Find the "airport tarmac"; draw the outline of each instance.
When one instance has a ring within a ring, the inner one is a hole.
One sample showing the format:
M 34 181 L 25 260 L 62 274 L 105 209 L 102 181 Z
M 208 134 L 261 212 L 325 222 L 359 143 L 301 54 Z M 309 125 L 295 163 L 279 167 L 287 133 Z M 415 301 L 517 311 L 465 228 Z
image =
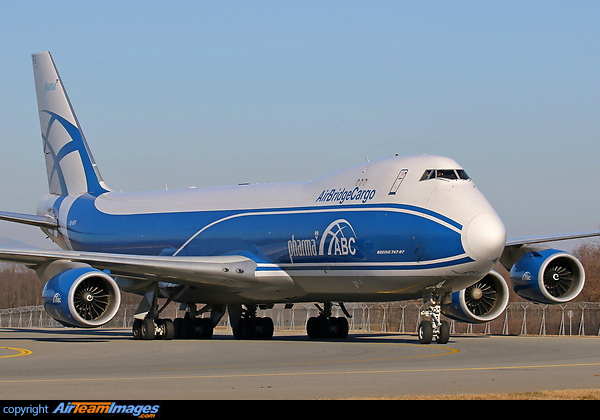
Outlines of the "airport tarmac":
M 226 331 L 216 331 L 213 340 L 134 341 L 129 330 L 105 329 L 100 330 L 1 328 L 0 333 L 0 399 L 106 400 L 239 399 L 324 399 L 392 397 L 412 395 L 441 395 L 471 393 L 497 393 L 600 388 L 600 337 L 538 336 L 453 336 L 447 345 L 419 345 L 415 335 L 387 333 L 352 334 L 345 340 L 312 341 L 302 333 L 276 332 L 273 339 L 265 341 L 237 341 Z

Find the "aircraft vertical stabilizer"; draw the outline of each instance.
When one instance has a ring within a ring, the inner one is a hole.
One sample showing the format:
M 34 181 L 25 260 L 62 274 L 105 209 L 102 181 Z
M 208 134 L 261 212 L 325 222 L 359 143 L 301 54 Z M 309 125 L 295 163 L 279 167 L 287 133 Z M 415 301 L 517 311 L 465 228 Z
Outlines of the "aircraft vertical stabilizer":
M 65 89 L 49 52 L 43 52 L 32 55 L 35 82 L 41 128 L 50 193 L 60 195 L 91 193 L 97 195 L 109 190 L 102 180 L 70 102 Z

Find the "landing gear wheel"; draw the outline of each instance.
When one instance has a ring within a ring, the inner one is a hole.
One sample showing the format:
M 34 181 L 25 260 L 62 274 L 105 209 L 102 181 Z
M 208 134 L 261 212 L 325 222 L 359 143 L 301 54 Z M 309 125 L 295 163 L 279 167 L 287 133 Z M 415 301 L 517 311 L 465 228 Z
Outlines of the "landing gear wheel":
M 334 338 L 345 339 L 348 335 L 349 328 L 347 319 L 343 317 L 334 317 L 326 318 L 322 316 L 308 318 L 307 327 L 307 333 L 309 338 L 314 339 L 321 339 Z
M 432 342 L 433 336 L 433 326 L 431 322 L 429 321 L 422 321 L 419 325 L 418 334 L 420 343 L 423 344 L 429 344 Z
M 440 324 L 437 340 L 436 340 L 438 344 L 447 344 L 449 340 L 450 336 L 450 327 L 448 322 L 446 321 L 441 321 L 441 326 Z
M 175 333 L 174 323 L 169 319 L 156 319 L 156 325 L 157 327 L 155 333 L 155 338 L 163 340 L 173 340 Z
M 169 319 L 163 319 L 159 318 L 160 313 L 166 306 L 166 304 L 159 310 L 157 299 L 158 295 L 158 284 L 156 283 L 148 286 L 146 289 L 135 315 L 132 330 L 134 340 L 155 340 L 153 339 L 169 340 L 173 339 L 175 332 L 174 323 Z
M 140 331 L 142 340 L 153 340 L 155 335 L 155 328 L 154 321 L 151 319 L 147 318 L 142 321 Z
M 193 318 L 187 315 L 183 318 L 176 318 L 174 322 L 174 339 L 211 339 L 214 331 L 211 318 Z
M 237 327 L 233 328 L 233 334 L 236 339 L 245 340 L 258 339 L 262 340 L 267 339 L 272 339 L 274 331 L 274 326 L 272 318 L 266 317 L 244 317 L 239 320 Z
M 347 338 L 349 330 L 348 320 L 344 317 L 330 317 L 331 327 L 331 338 L 338 338 L 343 339 Z
M 142 339 L 141 332 L 141 328 L 142 320 L 138 319 L 134 319 L 132 329 L 133 339 L 136 340 L 140 340 Z
M 233 328 L 233 334 L 235 338 L 239 340 L 243 340 L 252 339 L 254 334 L 255 327 L 255 323 L 253 318 L 241 318 L 236 328 Z
M 268 317 L 261 318 L 256 318 L 256 338 L 261 339 L 270 339 L 273 337 L 274 329 L 274 324 L 272 318 Z
M 194 324 L 194 338 L 199 339 L 211 339 L 213 335 L 214 329 L 210 318 L 196 318 L 193 320 Z
M 307 334 L 309 338 L 314 339 L 320 339 L 329 338 L 331 334 L 331 323 L 330 319 L 320 316 L 318 317 L 312 317 L 308 319 L 307 326 Z
M 174 338 L 177 339 L 186 339 L 191 338 L 191 333 L 188 332 L 190 328 L 189 327 L 190 322 L 187 322 L 185 318 L 179 317 L 174 320 L 174 327 L 175 331 Z
M 433 293 L 424 297 L 424 303 L 425 309 L 420 312 L 420 315 L 427 318 L 429 320 L 421 322 L 418 333 L 420 344 L 430 344 L 434 338 L 438 344 L 445 344 L 449 341 L 450 335 L 450 328 L 448 322 L 441 320 L 442 310 L 442 298 L 439 290 L 435 290 Z
M 332 317 L 332 302 L 329 301 L 324 303 L 323 308 L 316 304 L 315 305 L 319 310 L 319 315 L 308 319 L 306 327 L 308 337 L 312 339 L 326 339 L 330 338 L 339 339 L 344 339 L 348 337 L 349 327 L 347 317 L 351 318 L 342 301 L 338 303 L 346 317 Z

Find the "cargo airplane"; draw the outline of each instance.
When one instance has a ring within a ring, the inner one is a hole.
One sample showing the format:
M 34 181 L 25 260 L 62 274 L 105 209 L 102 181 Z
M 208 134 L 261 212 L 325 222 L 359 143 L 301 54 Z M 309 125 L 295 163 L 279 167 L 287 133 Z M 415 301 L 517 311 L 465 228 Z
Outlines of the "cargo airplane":
M 114 317 L 120 305 L 121 290 L 142 296 L 132 327 L 134 339 L 211 338 L 216 324 L 228 313 L 234 336 L 240 339 L 267 339 L 273 336 L 273 319 L 257 316 L 257 310 L 278 304 L 315 303 L 321 313 L 307 321 L 307 335 L 312 338 L 345 338 L 348 334 L 346 302 L 374 302 L 422 299 L 425 303 L 418 335 L 420 343 L 446 343 L 450 338 L 449 324 L 441 315 L 471 323 L 485 323 L 499 316 L 508 304 L 509 286 L 528 300 L 556 305 L 576 298 L 584 284 L 584 269 L 578 260 L 566 252 L 538 245 L 543 242 L 599 235 L 595 232 L 507 240 L 503 223 L 462 167 L 452 159 L 439 156 L 398 156 L 362 163 L 308 182 L 281 183 L 141 192 L 121 192 L 110 189 L 102 179 L 49 51 L 32 55 L 49 193 L 40 200 L 36 215 L 0 212 L 0 219 L 40 227 L 60 249 L 54 250 L 0 249 L 0 260 L 23 264 L 35 270 L 42 282 L 45 311 L 65 326 L 89 328 L 103 325 Z M 171 301 L 181 304 L 186 316 L 173 320 L 161 318 L 161 312 Z M 509 283 L 493 269 L 498 261 L 511 272 Z M 345 317 L 332 317 L 332 306 L 339 305 Z

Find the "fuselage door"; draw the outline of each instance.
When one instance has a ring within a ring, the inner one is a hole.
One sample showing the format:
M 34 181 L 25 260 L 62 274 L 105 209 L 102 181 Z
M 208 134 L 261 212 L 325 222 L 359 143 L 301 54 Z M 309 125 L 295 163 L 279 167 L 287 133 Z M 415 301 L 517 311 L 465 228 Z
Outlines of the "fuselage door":
M 388 194 L 389 195 L 396 195 L 396 194 L 398 190 L 408 171 L 408 169 L 402 169 L 396 178 Z

